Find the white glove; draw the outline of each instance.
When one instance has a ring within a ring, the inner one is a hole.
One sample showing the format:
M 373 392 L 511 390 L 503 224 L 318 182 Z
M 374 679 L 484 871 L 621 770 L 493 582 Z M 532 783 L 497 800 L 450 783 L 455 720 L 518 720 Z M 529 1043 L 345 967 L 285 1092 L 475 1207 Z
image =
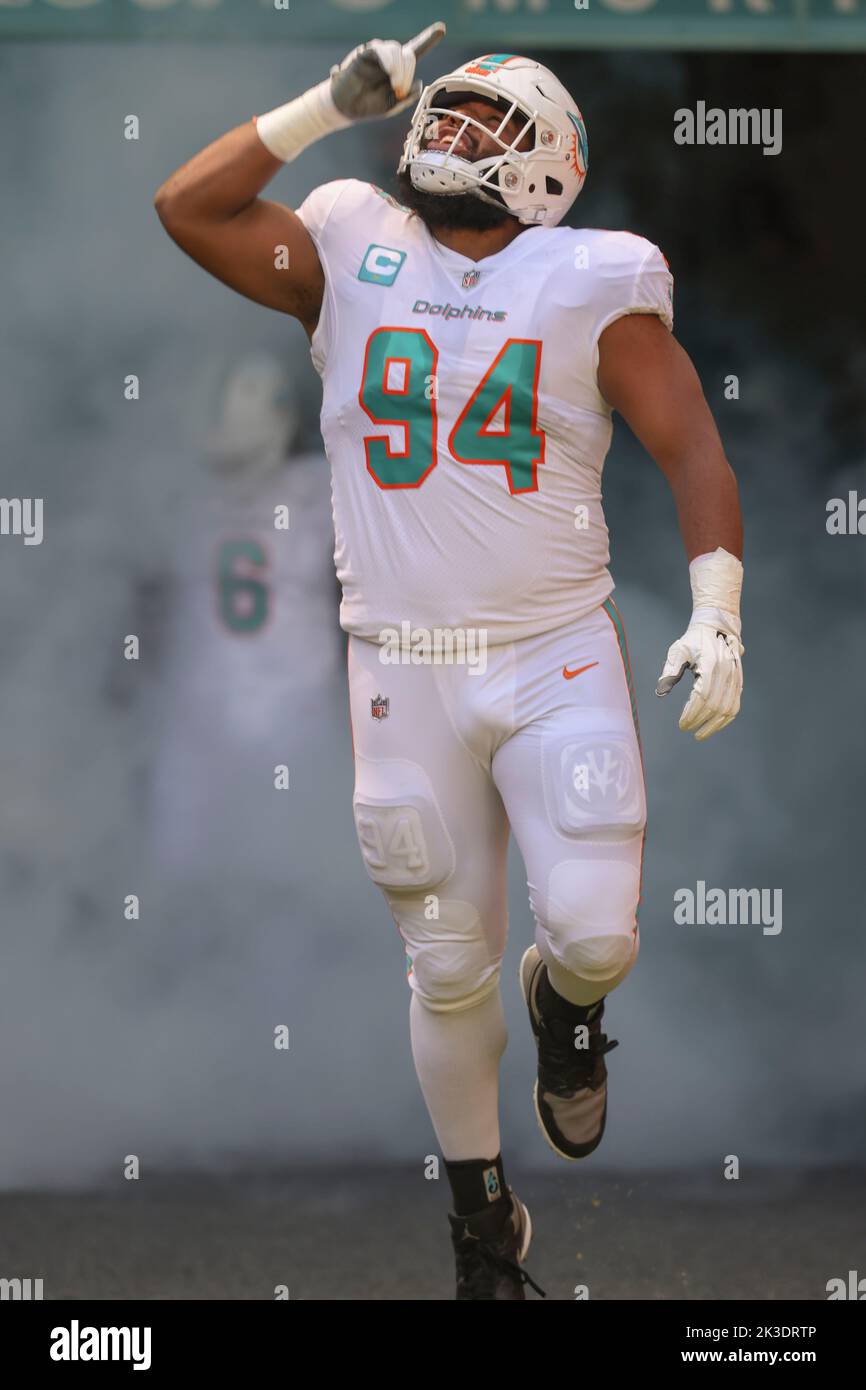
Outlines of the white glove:
M 406 44 L 376 39 L 353 50 L 339 65 L 332 68 L 330 76 L 295 99 L 255 118 L 258 136 L 271 154 L 288 164 L 314 142 L 357 121 L 396 114 L 418 101 L 423 84 L 414 81 L 415 67 L 418 58 L 441 40 L 446 30 L 445 23 L 438 21 L 429 26 Z
M 694 607 L 690 623 L 684 635 L 669 648 L 665 665 L 656 687 L 657 696 L 665 696 L 689 668 L 695 672 L 694 687 L 678 721 L 680 730 L 694 732 L 696 740 L 703 741 L 729 724 L 739 711 L 743 682 L 741 659 L 744 649 L 740 639 L 741 625 L 739 610 L 743 571 L 741 561 L 718 547 L 714 552 L 696 557 L 689 566 Z
M 446 32 L 445 23 L 438 21 L 429 26 L 404 45 L 396 41 L 375 39 L 352 50 L 341 64 L 331 69 L 330 88 L 335 107 L 346 118 L 355 121 L 395 115 L 417 102 L 422 90 L 422 82 L 414 80 L 417 59 L 438 43 Z

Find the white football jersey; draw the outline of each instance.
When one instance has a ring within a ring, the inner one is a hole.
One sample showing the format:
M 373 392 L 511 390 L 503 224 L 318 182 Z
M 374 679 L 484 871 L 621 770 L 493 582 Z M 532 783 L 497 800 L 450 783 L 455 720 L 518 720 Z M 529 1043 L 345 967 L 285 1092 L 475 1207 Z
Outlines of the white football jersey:
M 197 688 L 205 702 L 223 701 L 226 712 L 239 728 L 269 730 L 306 691 L 317 693 L 339 668 L 339 632 L 336 626 L 328 468 L 320 452 L 291 456 L 274 476 L 245 490 L 243 481 L 204 479 L 194 502 L 174 566 L 179 609 L 175 634 L 188 675 L 188 693 Z
M 414 627 L 484 629 L 492 646 L 555 628 L 597 608 L 613 590 L 601 493 L 602 468 L 612 435 L 611 411 L 597 385 L 598 340 L 603 329 L 623 314 L 650 311 L 672 328 L 672 278 L 659 248 L 639 236 L 620 231 L 532 227 L 479 263 L 438 243 L 420 219 L 374 185 L 349 178 L 316 187 L 297 210 L 318 248 L 326 280 L 324 303 L 311 346 L 312 360 L 323 381 L 322 434 L 332 470 L 337 571 L 343 587 L 341 622 L 346 631 L 371 640 L 407 621 Z
M 245 492 L 245 480 L 204 478 L 184 517 L 177 518 L 178 549 L 172 568 L 174 610 L 170 630 L 163 707 L 159 710 L 160 752 L 155 761 L 153 843 L 159 868 L 180 873 L 209 872 L 216 863 L 236 873 L 286 875 L 287 809 L 274 802 L 273 768 L 288 763 L 291 788 L 297 772 L 302 788 L 306 764 L 313 763 L 310 776 L 320 775 L 322 755 L 345 720 L 338 674 L 344 661 L 333 573 L 330 492 L 326 460 L 318 453 L 292 456 L 275 476 Z

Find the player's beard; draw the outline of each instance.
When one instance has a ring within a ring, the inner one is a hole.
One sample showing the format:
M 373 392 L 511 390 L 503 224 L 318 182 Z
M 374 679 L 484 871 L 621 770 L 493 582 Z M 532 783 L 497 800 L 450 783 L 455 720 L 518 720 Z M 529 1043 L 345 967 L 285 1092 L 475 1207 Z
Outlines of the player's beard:
M 501 226 L 510 219 L 510 213 L 483 200 L 471 192 L 456 194 L 429 193 L 413 186 L 409 169 L 395 175 L 396 195 L 401 203 L 417 214 L 429 229 L 487 231 Z

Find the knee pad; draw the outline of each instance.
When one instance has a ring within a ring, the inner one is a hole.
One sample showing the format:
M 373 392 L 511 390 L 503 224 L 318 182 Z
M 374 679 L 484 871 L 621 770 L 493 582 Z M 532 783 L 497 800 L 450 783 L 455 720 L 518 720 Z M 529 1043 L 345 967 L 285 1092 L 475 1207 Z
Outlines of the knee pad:
M 603 983 L 621 975 L 634 960 L 636 916 L 640 887 L 640 865 L 646 817 L 644 782 L 639 747 L 633 726 L 612 724 L 608 713 L 602 727 L 554 742 L 544 750 L 545 804 L 553 833 L 569 846 L 549 871 L 543 899 L 532 903 L 538 926 L 537 938 L 541 955 L 586 980 Z
M 371 880 L 385 890 L 431 890 L 445 883 L 453 874 L 456 862 L 454 846 L 446 827 L 429 778 L 421 766 L 403 759 L 371 760 L 356 755 L 356 785 L 353 801 L 353 813 L 363 860 Z
M 587 980 L 603 982 L 619 975 L 632 961 L 635 947 L 636 915 L 640 877 L 639 865 L 620 860 L 582 859 L 561 861 L 550 873 L 546 905 L 533 904 L 540 938 L 539 948 L 543 956 L 550 956 L 563 968 Z
M 408 967 L 407 976 L 409 985 L 427 1007 L 434 1011 L 455 1012 L 476 1005 L 498 986 L 502 957 L 492 956 L 487 944 L 480 913 L 472 903 L 452 898 L 437 898 L 435 904 L 438 918 L 430 916 L 431 906 L 429 895 L 423 899 L 396 893 L 388 893 L 389 904 L 406 947 Z

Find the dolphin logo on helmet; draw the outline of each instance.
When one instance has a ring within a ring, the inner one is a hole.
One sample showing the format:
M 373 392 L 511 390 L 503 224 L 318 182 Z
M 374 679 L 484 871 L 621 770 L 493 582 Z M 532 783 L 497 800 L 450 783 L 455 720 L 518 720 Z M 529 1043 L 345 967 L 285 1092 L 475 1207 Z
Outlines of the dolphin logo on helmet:
M 398 174 L 408 170 L 414 186 L 427 192 L 453 195 L 468 192 L 509 212 L 523 224 L 555 227 L 561 222 L 583 187 L 588 168 L 588 145 L 584 121 L 572 96 L 548 68 L 534 60 L 518 55 L 497 53 L 479 56 L 430 84 L 421 93 L 398 166 Z M 502 112 L 502 120 L 495 133 L 472 116 L 461 114 L 459 125 L 446 150 L 427 150 L 424 142 L 434 137 L 439 119 L 453 116 L 454 95 L 493 101 Z M 496 143 L 498 152 L 474 162 L 453 153 L 462 135 L 472 125 Z M 521 127 L 510 143 L 500 135 L 514 115 L 521 119 Z M 527 135 L 532 138 L 532 149 L 517 149 Z

